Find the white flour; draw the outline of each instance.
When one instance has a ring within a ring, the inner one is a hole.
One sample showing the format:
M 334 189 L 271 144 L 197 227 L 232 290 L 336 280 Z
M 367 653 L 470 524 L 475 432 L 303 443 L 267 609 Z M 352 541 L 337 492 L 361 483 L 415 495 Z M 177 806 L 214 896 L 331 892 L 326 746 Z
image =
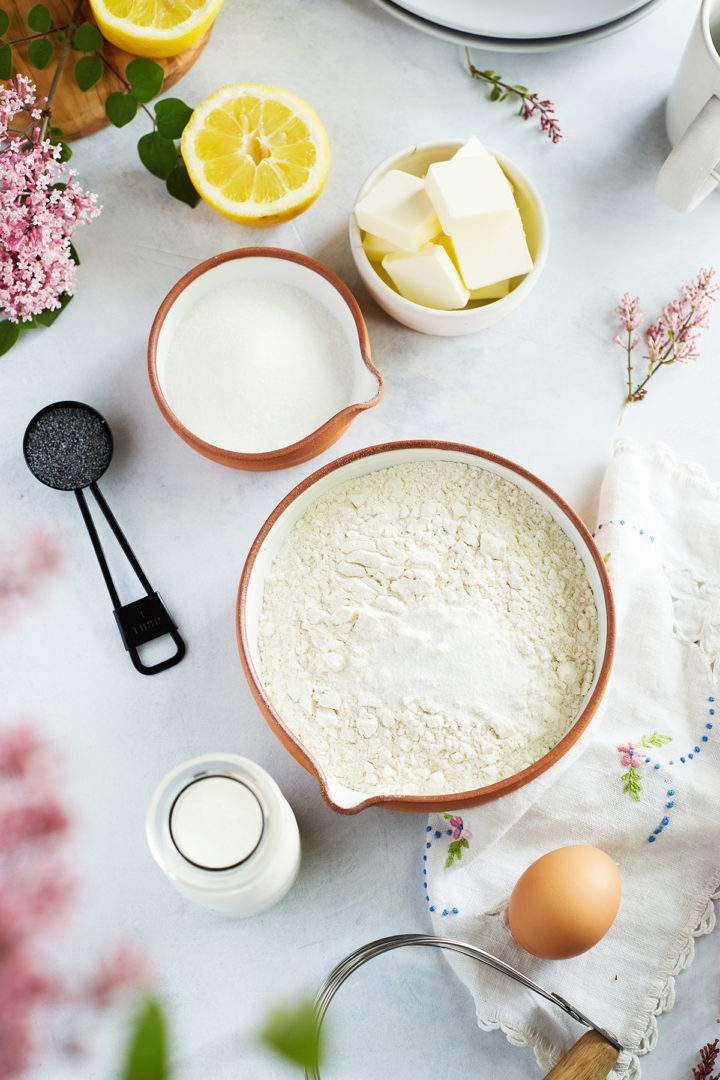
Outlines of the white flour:
M 549 514 L 523 490 L 480 467 L 439 461 L 392 466 L 336 486 L 310 506 L 283 543 L 266 581 L 259 626 L 260 674 L 276 711 L 331 777 L 357 792 L 397 794 L 442 794 L 464 791 L 495 782 L 535 762 L 569 730 L 592 680 L 597 644 L 597 610 L 578 552 Z
M 265 452 L 285 447 L 309 435 L 351 402 L 353 369 L 348 342 L 338 322 L 325 306 L 297 287 L 277 282 L 243 280 L 214 288 L 199 298 L 182 318 L 171 339 L 162 380 L 164 395 L 177 418 L 197 436 L 222 449 L 249 452 Z

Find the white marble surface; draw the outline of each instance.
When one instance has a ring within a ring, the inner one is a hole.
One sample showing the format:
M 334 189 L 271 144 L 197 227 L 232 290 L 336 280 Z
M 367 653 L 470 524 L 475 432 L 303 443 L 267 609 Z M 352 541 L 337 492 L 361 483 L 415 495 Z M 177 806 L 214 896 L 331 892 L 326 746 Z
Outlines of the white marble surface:
M 239 1076 L 280 1080 L 288 1071 L 256 1046 L 253 1032 L 271 1003 L 316 987 L 337 959 L 360 944 L 387 933 L 430 929 L 420 876 L 424 818 L 372 810 L 355 817 L 336 816 L 322 803 L 315 783 L 275 740 L 253 703 L 238 660 L 234 629 L 235 592 L 249 543 L 278 499 L 316 466 L 356 447 L 390 439 L 428 436 L 470 442 L 514 459 L 552 484 L 591 524 L 623 397 L 623 354 L 614 344 L 612 309 L 625 289 L 639 294 L 650 315 L 702 266 L 720 262 L 719 194 L 689 217 L 676 216 L 653 197 L 653 180 L 666 151 L 663 103 L 698 4 L 687 0 L 667 0 L 649 18 L 614 38 L 549 55 L 480 55 L 481 63 L 554 99 L 566 139 L 555 147 L 466 76 L 458 50 L 396 22 L 367 0 L 226 0 L 205 54 L 174 91 L 193 104 L 224 83 L 246 79 L 290 88 L 314 105 L 328 129 L 334 159 L 326 190 L 304 216 L 268 232 L 237 227 L 201 204 L 194 212 L 169 199 L 135 157 L 142 118 L 121 131 L 105 130 L 76 145 L 74 163 L 105 206 L 99 220 L 76 236 L 82 258 L 76 298 L 53 329 L 30 334 L 2 360 L 0 484 L 2 541 L 39 525 L 53 530 L 63 551 L 63 569 L 2 637 L 2 717 L 31 716 L 61 747 L 75 822 L 73 849 L 83 902 L 60 947 L 88 954 L 111 940 L 128 939 L 146 954 L 169 1010 L 180 1079 Z M 386 378 L 385 396 L 322 459 L 282 473 L 246 474 L 217 466 L 192 452 L 164 423 L 151 396 L 145 369 L 146 340 L 154 312 L 175 279 L 200 260 L 222 250 L 258 243 L 294 248 L 325 262 L 355 290 L 367 320 L 374 358 Z M 390 322 L 361 288 L 347 247 L 347 218 L 357 187 L 376 162 L 408 143 L 474 134 L 522 165 L 545 196 L 552 229 L 550 258 L 540 285 L 510 318 L 480 335 L 457 339 L 425 338 Z M 145 808 L 158 779 L 184 758 L 219 748 L 242 753 L 262 763 L 278 781 L 297 813 L 305 851 L 299 881 L 282 905 L 250 921 L 224 922 L 180 899 L 151 861 L 143 836 Z M 337 1046 L 325 1071 L 327 1079 L 393 1077 L 541 1076 L 530 1052 L 475 1029 L 470 1000 L 438 954 L 378 960 L 347 986 L 334 1009 Z M 23 429 L 38 407 L 61 398 L 85 399 L 106 415 L 116 435 L 116 455 L 102 487 L 151 578 L 176 615 L 189 646 L 183 664 L 154 678 L 137 676 L 123 653 L 104 588 L 73 499 L 37 485 L 20 455 Z M 698 460 L 719 480 L 720 314 L 695 365 L 662 371 L 645 402 L 631 408 L 620 431 L 629 437 L 669 442 L 680 458 Z M 701 939 L 693 967 L 679 978 L 677 1007 L 660 1021 L 659 1047 L 642 1063 L 646 1080 L 689 1076 L 697 1047 L 715 1037 L 718 1002 L 717 941 Z M 30 1074 L 43 1080 L 67 1075 L 50 1056 Z

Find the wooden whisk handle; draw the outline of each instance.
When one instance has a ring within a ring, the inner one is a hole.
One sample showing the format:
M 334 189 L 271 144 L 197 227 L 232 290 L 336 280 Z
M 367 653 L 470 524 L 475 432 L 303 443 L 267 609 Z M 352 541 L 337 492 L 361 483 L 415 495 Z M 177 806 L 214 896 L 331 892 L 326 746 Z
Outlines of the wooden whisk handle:
M 546 1076 L 545 1080 L 603 1080 L 614 1065 L 619 1053 L 617 1049 L 595 1030 L 590 1030 L 580 1038 Z

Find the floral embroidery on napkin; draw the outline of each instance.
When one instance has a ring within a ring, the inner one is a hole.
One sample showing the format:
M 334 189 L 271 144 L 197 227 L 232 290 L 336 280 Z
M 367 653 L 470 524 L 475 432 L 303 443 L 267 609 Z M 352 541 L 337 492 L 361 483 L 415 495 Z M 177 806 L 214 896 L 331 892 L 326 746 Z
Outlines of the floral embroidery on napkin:
M 709 742 L 715 714 L 715 698 L 709 695 L 707 715 L 704 725 L 705 731 L 690 751 L 668 760 L 662 764 L 651 757 L 648 751 L 655 748 L 661 748 L 673 741 L 671 736 L 653 731 L 650 736 L 643 735 L 638 743 L 629 741 L 616 747 L 621 756 L 621 763 L 627 770 L 620 778 L 624 783 L 623 792 L 628 794 L 636 801 L 640 801 L 642 788 L 640 771 L 644 766 L 652 764 L 653 770 L 658 771 L 662 768 L 675 769 L 676 765 L 684 766 L 700 754 L 705 744 Z M 666 813 L 648 838 L 648 842 L 653 843 L 670 823 L 670 817 Z M 673 785 L 666 788 L 665 811 L 674 809 L 676 791 Z M 665 776 L 664 783 L 674 785 L 674 781 Z
M 660 747 L 672 741 L 672 737 L 654 731 L 648 736 L 642 735 L 639 744 L 631 741 L 616 748 L 621 755 L 621 764 L 628 769 L 620 778 L 624 783 L 623 792 L 630 794 L 635 801 L 639 801 L 642 788 L 639 769 L 642 765 L 651 763 L 651 759 L 646 752 L 650 747 Z
M 423 890 L 425 894 L 425 899 L 428 903 L 430 912 L 434 913 L 438 912 L 444 916 L 460 914 L 457 905 L 446 906 L 439 910 L 438 905 L 430 900 L 427 865 L 423 865 Z M 426 841 L 425 845 L 426 851 L 423 855 L 423 863 L 427 864 L 428 860 L 427 851 L 432 848 L 432 842 L 427 834 L 431 834 L 438 840 L 442 838 L 443 832 L 429 824 L 426 828 Z M 453 835 L 453 829 L 445 829 L 446 835 Z M 446 813 L 444 818 L 452 820 L 452 816 Z M 462 823 L 462 819 L 458 819 Z
M 448 856 L 446 862 L 446 868 L 451 867 L 455 859 L 461 860 L 463 848 L 469 848 L 469 841 L 473 836 L 468 830 L 464 829 L 463 819 L 456 815 L 445 813 L 444 818 L 450 822 L 451 829 L 447 830 L 449 835 L 451 832 L 453 838 L 448 847 Z

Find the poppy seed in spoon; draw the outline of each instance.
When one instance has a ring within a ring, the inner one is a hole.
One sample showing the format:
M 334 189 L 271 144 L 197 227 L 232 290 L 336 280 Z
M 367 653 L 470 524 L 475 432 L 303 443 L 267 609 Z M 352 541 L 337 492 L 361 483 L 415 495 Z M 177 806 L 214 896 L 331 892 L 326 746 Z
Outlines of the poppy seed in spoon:
M 50 487 L 68 491 L 86 487 L 102 476 L 111 460 L 113 447 L 110 429 L 104 419 L 90 407 L 77 403 L 61 403 L 43 410 L 31 421 L 25 434 L 24 453 L 29 468 L 38 480 Z

